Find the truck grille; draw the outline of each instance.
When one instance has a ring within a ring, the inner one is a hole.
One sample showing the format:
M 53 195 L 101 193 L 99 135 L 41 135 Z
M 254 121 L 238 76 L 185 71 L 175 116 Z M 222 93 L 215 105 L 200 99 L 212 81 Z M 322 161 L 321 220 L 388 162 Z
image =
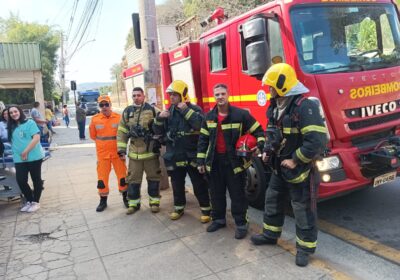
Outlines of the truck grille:
M 356 130 L 368 127 L 377 125 L 396 120 L 400 119 L 400 112 L 399 112 L 397 113 L 396 113 L 379 117 L 373 118 L 370 119 L 357 121 L 348 123 L 349 128 L 352 130 Z

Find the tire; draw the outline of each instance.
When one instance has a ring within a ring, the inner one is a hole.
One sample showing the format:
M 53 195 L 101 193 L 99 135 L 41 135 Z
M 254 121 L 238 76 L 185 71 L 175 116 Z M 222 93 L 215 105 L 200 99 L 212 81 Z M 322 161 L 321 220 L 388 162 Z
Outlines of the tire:
M 252 164 L 247 170 L 247 179 L 245 189 L 246 195 L 250 206 L 260 210 L 264 210 L 265 198 L 265 194 L 271 175 L 271 170 L 267 167 L 265 167 L 260 158 L 254 157 Z

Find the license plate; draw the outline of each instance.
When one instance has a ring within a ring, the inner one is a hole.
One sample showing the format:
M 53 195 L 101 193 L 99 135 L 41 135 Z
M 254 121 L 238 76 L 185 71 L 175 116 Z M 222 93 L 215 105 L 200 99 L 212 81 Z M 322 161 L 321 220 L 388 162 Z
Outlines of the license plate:
M 397 171 L 394 172 L 386 173 L 386 174 L 379 176 L 374 179 L 374 182 L 373 187 L 376 187 L 383 184 L 394 181 L 396 178 Z

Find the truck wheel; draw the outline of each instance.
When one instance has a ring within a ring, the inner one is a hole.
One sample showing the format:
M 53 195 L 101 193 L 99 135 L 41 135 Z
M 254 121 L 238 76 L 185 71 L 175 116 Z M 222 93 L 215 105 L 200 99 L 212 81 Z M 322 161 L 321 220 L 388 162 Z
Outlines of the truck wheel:
M 263 210 L 265 202 L 265 194 L 270 178 L 272 172 L 269 168 L 264 166 L 260 158 L 254 157 L 252 165 L 247 169 L 247 179 L 246 183 L 245 190 L 249 205 L 257 209 Z

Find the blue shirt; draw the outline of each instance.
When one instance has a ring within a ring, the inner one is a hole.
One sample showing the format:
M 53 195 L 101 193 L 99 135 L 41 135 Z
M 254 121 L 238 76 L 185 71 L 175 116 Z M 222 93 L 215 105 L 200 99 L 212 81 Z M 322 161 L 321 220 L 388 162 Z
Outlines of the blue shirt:
M 13 159 L 15 163 L 27 162 L 39 160 L 44 158 L 44 151 L 40 143 L 39 143 L 28 153 L 28 157 L 26 161 L 24 161 L 20 158 L 22 153 L 32 140 L 33 135 L 40 134 L 39 128 L 36 123 L 32 120 L 28 120 L 24 123 L 16 127 L 12 134 L 11 143 L 13 155 Z

